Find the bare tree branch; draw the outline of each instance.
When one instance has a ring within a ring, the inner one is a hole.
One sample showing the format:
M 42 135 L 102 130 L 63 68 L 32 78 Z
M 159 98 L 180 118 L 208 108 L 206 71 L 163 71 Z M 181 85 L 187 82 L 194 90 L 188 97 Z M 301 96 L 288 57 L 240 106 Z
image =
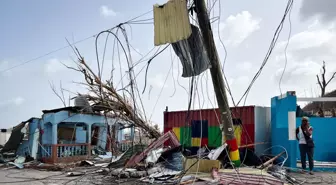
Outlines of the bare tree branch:
M 66 68 L 74 70 L 78 72 L 80 72 L 82 71 L 73 67 L 68 66 L 65 64 L 61 62 Z
M 326 70 L 325 61 L 323 61 L 322 71 L 323 69 L 322 76 L 322 82 L 324 87 L 326 87 L 326 82 L 325 78 Z
M 336 72 L 334 72 L 332 76 L 328 81 L 326 84 L 327 85 L 335 78 Z
M 321 91 L 321 97 L 325 96 L 326 90 L 326 88 L 331 81 L 335 78 L 336 74 L 336 72 L 334 72 L 330 79 L 327 82 L 326 79 L 326 68 L 325 61 L 323 61 L 321 74 L 321 78 L 320 79 L 319 75 L 316 75 L 318 83 L 320 87 Z
M 71 46 L 76 53 L 78 60 L 78 65 L 76 71 L 82 73 L 84 77 L 86 83 L 78 82 L 76 83 L 86 86 L 91 94 L 81 95 L 89 101 L 91 105 L 104 109 L 104 115 L 112 115 L 117 116 L 125 120 L 131 121 L 136 126 L 147 132 L 147 134 L 154 138 L 160 137 L 160 133 L 154 128 L 144 121 L 142 118 L 143 117 L 139 111 L 135 111 L 131 103 L 135 101 L 133 98 L 124 97 L 118 94 L 117 90 L 113 87 L 113 83 L 109 81 L 103 82 L 93 71 L 87 64 L 84 59 L 79 52 L 77 48 Z M 122 88 L 122 90 L 127 92 L 127 89 Z M 69 69 L 75 69 L 70 67 L 69 67 Z
M 63 99 L 61 95 L 60 96 L 56 89 L 54 85 L 54 84 L 49 81 L 50 86 L 55 95 L 60 99 L 63 104 L 64 107 L 66 107 L 66 102 L 64 98 L 64 97 L 63 95 Z
M 65 99 L 64 90 L 62 86 L 62 82 L 60 80 L 60 89 L 62 97 L 64 104 L 65 108 L 66 107 L 66 103 Z
M 322 87 L 323 89 L 323 86 L 320 80 L 318 75 L 316 75 L 318 83 L 321 89 Z

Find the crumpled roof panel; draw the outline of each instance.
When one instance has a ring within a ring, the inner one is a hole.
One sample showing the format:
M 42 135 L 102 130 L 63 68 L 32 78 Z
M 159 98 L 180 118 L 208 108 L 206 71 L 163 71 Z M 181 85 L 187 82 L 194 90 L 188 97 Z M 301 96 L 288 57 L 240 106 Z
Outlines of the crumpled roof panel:
M 20 145 L 22 140 L 24 136 L 24 135 L 21 131 L 24 126 L 25 126 L 26 122 L 23 122 L 13 128 L 11 135 L 9 139 L 4 146 L 1 152 L 3 153 L 5 152 L 16 151 L 19 146 Z
M 186 39 L 190 36 L 192 32 L 189 20 L 188 13 L 187 4 L 186 0 L 169 0 L 166 4 L 162 5 L 154 5 L 154 42 L 155 46 L 171 43 Z

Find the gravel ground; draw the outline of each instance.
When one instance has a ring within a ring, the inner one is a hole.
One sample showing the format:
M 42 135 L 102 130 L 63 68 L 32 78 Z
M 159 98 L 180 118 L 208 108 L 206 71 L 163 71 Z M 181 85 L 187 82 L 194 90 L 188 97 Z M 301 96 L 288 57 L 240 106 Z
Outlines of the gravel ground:
M 297 179 L 304 182 L 303 184 L 319 184 L 321 185 L 334 184 L 336 185 L 336 173 L 330 172 L 317 172 L 313 174 L 315 175 L 304 174 L 298 173 L 291 173 L 291 175 L 295 177 Z
M 108 184 L 112 184 L 133 185 L 139 185 L 148 184 L 137 181 L 137 179 L 118 179 L 107 175 L 103 175 L 99 173 L 89 173 L 91 172 L 99 169 L 77 169 L 76 167 L 76 172 L 87 172 L 88 174 L 81 176 L 72 177 L 68 177 L 66 172 L 45 171 L 30 169 L 0 169 L 0 184 L 21 185 L 75 185 Z

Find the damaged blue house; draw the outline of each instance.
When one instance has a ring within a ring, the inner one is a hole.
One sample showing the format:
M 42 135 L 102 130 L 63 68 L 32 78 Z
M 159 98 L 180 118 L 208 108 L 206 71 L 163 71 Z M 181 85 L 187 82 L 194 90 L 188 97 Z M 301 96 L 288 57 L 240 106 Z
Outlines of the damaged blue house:
M 71 162 L 86 159 L 92 155 L 94 151 L 110 151 L 111 143 L 118 139 L 118 133 L 114 139 L 110 135 L 110 131 L 113 125 L 117 125 L 121 124 L 119 119 L 101 115 L 100 112 L 83 112 L 83 107 L 66 107 L 64 108 L 43 111 L 42 118 L 32 118 L 14 127 L 10 138 L 3 148 L 2 152 L 15 151 L 17 155 L 24 156 L 30 156 L 35 159 L 39 159 L 47 163 L 58 163 Z

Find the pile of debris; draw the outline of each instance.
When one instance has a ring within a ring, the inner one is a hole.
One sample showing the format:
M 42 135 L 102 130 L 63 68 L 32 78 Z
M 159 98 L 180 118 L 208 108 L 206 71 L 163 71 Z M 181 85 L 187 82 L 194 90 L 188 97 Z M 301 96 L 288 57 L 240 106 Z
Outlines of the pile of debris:
M 190 184 L 195 183 L 200 184 L 204 183 L 235 184 L 283 184 L 296 182 L 298 181 L 290 177 L 284 169 L 274 164 L 278 158 L 285 153 L 282 153 L 259 164 L 252 167 L 244 167 L 236 168 L 226 165 L 231 163 L 227 156 L 227 145 L 225 144 L 218 148 L 211 150 L 201 148 L 196 156 L 189 156 L 185 155 L 179 142 L 176 136 L 173 132 L 169 131 L 147 146 L 143 145 L 135 145 L 117 157 L 113 157 L 111 153 L 106 153 L 106 155 L 98 155 L 94 156 L 90 159 L 70 164 L 44 164 L 28 158 L 19 156 L 12 162 L 13 158 L 4 161 L 6 168 L 23 168 L 53 171 L 57 170 L 66 172 L 68 177 L 81 176 L 88 176 L 94 174 L 99 174 L 104 176 L 103 180 L 107 182 L 118 182 L 131 180 L 136 182 L 158 184 L 164 183 L 179 184 Z
M 280 169 L 274 168 L 273 163 L 282 153 L 272 158 L 261 165 L 255 168 L 221 169 L 225 162 L 226 144 L 214 150 L 207 152 L 200 150 L 197 156 L 189 156 L 189 157 L 182 155 L 181 148 L 173 132 L 167 132 L 167 133 L 151 144 L 143 152 L 135 151 L 138 153 L 129 158 L 128 152 L 124 153 L 119 160 L 110 164 L 110 175 L 116 178 L 138 178 L 138 181 L 149 183 L 174 183 L 187 184 L 197 182 L 217 182 L 223 184 L 285 184 L 286 177 L 286 173 Z M 167 142 L 168 141 L 171 143 L 167 147 L 163 147 L 163 143 Z M 120 165 L 124 162 L 124 166 Z

